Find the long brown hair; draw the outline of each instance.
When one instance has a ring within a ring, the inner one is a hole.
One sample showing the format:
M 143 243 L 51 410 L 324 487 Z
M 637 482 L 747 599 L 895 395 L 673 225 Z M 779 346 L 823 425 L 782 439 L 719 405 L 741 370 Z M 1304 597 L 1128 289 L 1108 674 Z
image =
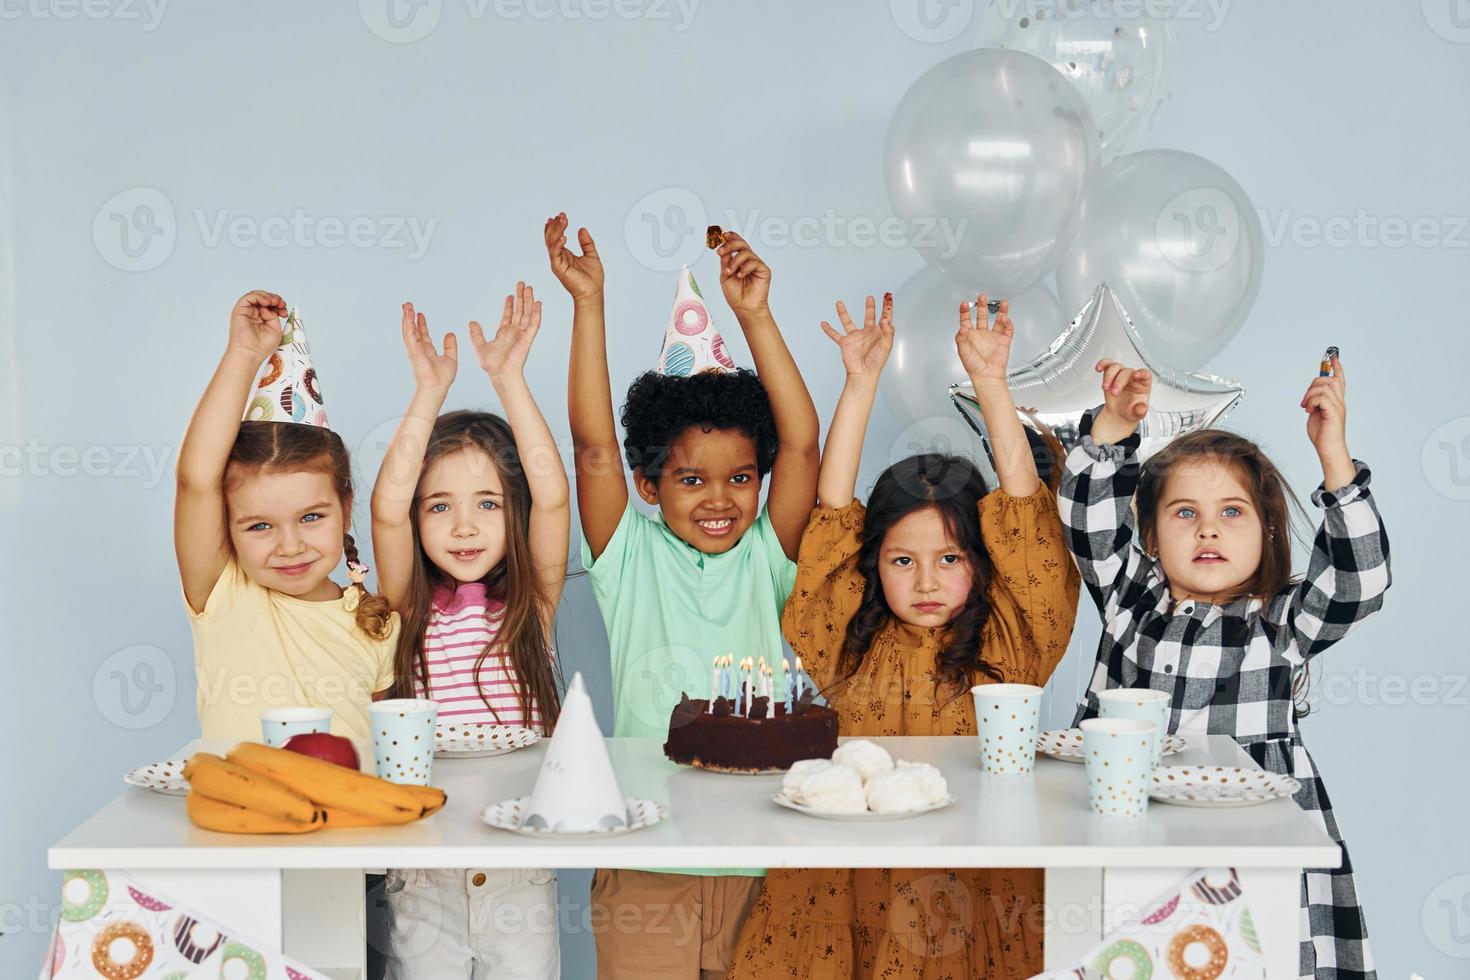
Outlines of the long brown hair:
M 331 480 L 340 505 L 344 511 L 343 553 L 350 564 L 358 562 L 358 552 L 352 535 L 347 530 L 353 497 L 353 485 L 349 454 L 340 437 L 329 429 L 308 424 L 264 421 L 243 421 L 231 449 L 225 469 L 223 490 L 236 486 L 248 475 L 269 472 L 315 472 L 327 475 Z M 368 592 L 364 584 L 349 585 L 360 593 L 355 615 L 356 626 L 373 639 L 385 639 L 391 634 L 391 611 L 386 597 Z
M 517 694 L 523 716 L 528 722 L 539 707 L 544 728 L 550 732 L 559 714 L 558 676 L 552 661 L 549 631 L 554 611 L 544 594 L 531 551 L 529 533 L 532 496 L 509 423 L 498 416 L 484 412 L 461 410 L 440 415 L 432 429 L 424 455 L 423 473 L 443 456 L 473 448 L 489 456 L 502 482 L 507 547 L 505 557 L 483 579 L 488 596 L 504 601 L 505 615 L 494 641 L 479 653 L 474 665 L 474 677 L 482 700 L 494 715 L 494 709 L 479 682 L 484 663 L 495 650 L 504 650 L 519 682 Z M 417 689 L 430 692 L 430 681 L 423 651 L 425 631 L 432 613 L 432 597 L 435 586 L 455 587 L 455 581 L 431 562 L 421 546 L 419 523 L 420 486 L 410 511 L 415 555 L 408 594 L 401 610 L 402 624 L 395 661 L 395 696 L 413 697 Z
M 845 678 L 856 672 L 878 632 L 894 617 L 883 591 L 878 565 L 883 541 L 894 524 L 911 513 L 928 508 L 936 510 L 956 544 L 963 550 L 972 569 L 971 594 L 948 625 L 948 641 L 938 657 L 941 678 L 967 691 L 974 671 L 996 680 L 1003 680 L 1003 671 L 983 658 L 981 633 L 991 610 L 986 595 L 994 571 L 982 538 L 977 504 L 988 491 L 983 477 L 971 460 L 954 455 L 922 454 L 904 459 L 887 468 L 878 478 L 869 497 L 856 565 L 866 584 L 858 610 L 848 622 L 837 672 Z
M 1241 584 L 1238 598 L 1253 597 L 1266 603 L 1298 581 L 1292 575 L 1291 543 L 1294 532 L 1307 521 L 1306 510 L 1279 470 L 1256 443 L 1237 434 L 1219 429 L 1204 429 L 1177 438 L 1146 461 L 1141 470 L 1135 500 L 1140 541 L 1150 551 L 1156 546 L 1158 508 L 1167 478 L 1174 468 L 1185 462 L 1215 461 L 1232 469 L 1244 485 L 1260 517 L 1262 528 L 1261 562 L 1254 574 Z M 1305 665 L 1294 672 L 1291 691 L 1298 719 L 1310 713 L 1305 698 L 1311 678 Z

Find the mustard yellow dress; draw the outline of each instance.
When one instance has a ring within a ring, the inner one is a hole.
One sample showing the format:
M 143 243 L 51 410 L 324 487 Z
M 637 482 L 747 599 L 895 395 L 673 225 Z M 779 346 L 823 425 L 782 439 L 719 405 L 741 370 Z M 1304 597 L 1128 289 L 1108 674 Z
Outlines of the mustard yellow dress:
M 1040 869 L 772 869 L 741 934 L 729 980 L 864 978 L 943 980 L 1026 977 L 1042 971 L 1043 877 Z M 833 687 L 847 625 L 859 607 L 866 583 L 855 567 L 866 509 L 855 501 L 842 509 L 817 509 L 800 545 L 797 582 L 783 614 L 783 632 L 839 716 L 842 736 L 973 735 L 977 727 L 969 687 L 943 682 L 937 668 L 948 629 L 912 627 L 893 618 L 878 632 L 855 674 Z M 1065 545 L 1056 500 L 1046 486 L 1024 499 L 995 490 L 979 502 L 982 536 L 994 568 L 988 594 L 991 610 L 983 630 L 983 659 L 1000 668 L 1006 681 L 1044 685 L 1067 648 L 1077 609 L 1080 579 Z

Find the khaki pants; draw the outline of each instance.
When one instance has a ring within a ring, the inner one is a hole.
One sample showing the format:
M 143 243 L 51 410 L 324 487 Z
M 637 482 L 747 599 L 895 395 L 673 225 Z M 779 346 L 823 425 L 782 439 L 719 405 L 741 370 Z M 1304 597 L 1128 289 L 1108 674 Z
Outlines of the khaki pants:
M 595 938 L 599 980 L 719 980 L 729 969 L 741 928 L 762 887 L 763 878 L 744 876 L 699 876 L 598 868 L 591 885 L 592 923 Z

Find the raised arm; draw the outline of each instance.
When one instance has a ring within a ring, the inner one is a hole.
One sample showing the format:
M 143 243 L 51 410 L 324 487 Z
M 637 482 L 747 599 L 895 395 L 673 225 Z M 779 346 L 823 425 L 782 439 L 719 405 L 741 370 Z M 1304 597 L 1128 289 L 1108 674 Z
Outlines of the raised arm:
M 1141 469 L 1134 437 L 1139 422 L 1147 413 L 1152 380 L 1147 370 L 1134 370 L 1105 359 L 1095 367 L 1103 376 L 1104 407 L 1092 413 L 1080 442 L 1066 458 L 1058 496 L 1068 546 L 1095 602 L 1106 617 L 1112 614 L 1128 586 L 1144 574 L 1142 553 L 1135 547 L 1135 527 L 1132 504 Z
M 409 406 L 392 439 L 374 485 L 371 502 L 372 532 L 380 588 L 394 610 L 401 610 L 407 601 L 416 557 L 411 524 L 411 511 L 430 435 L 457 370 L 457 341 L 453 332 L 445 335 L 442 355 L 436 349 L 427 328 L 426 318 L 409 303 L 402 306 L 401 334 L 415 380 L 415 389 Z
M 872 296 L 866 297 L 863 327 L 855 327 L 844 303 L 835 304 L 838 320 L 843 329 L 841 334 L 826 320 L 821 323 L 822 330 L 838 345 L 846 374 L 846 379 L 834 414 L 821 460 L 817 496 L 822 508 L 842 508 L 853 501 L 865 435 L 882 370 L 891 351 L 894 337 L 892 293 L 885 293 L 881 318 L 875 318 L 875 302 Z
M 772 272 L 740 235 L 727 231 L 724 244 L 717 250 L 721 261 L 720 281 L 723 291 L 743 331 L 755 363 L 756 370 L 769 396 L 777 431 L 779 447 L 770 478 L 767 507 L 771 522 L 786 555 L 794 561 L 816 497 L 819 463 L 819 425 L 812 399 L 771 313 L 768 300 Z
M 1300 404 L 1308 414 L 1307 431 L 1321 462 L 1324 482 L 1313 495 L 1313 502 L 1323 510 L 1323 521 L 1315 537 L 1305 577 L 1290 588 L 1282 609 L 1273 604 L 1270 616 L 1286 627 L 1277 642 L 1282 648 L 1295 648 L 1304 659 L 1313 657 L 1344 637 L 1352 626 L 1379 610 L 1391 581 L 1388 538 L 1369 488 L 1370 474 L 1367 467 L 1353 459 L 1346 444 L 1346 376 L 1338 357 L 1332 356 L 1332 375 L 1313 380 Z
M 552 272 L 573 298 L 574 315 L 569 366 L 568 405 L 575 460 L 577 501 L 584 538 L 594 558 L 601 556 L 626 510 L 628 498 L 627 478 L 617 437 L 607 359 L 604 307 L 604 271 L 593 240 L 586 228 L 577 230 L 581 256 L 566 247 L 568 219 L 564 212 L 546 222 L 544 237 Z
M 529 533 L 531 554 L 547 606 L 545 612 L 548 623 L 553 615 L 562 591 L 567 566 L 570 513 L 568 481 L 553 436 L 524 378 L 524 364 L 541 322 L 541 303 L 535 299 L 532 287 L 517 282 L 515 295 L 506 297 L 502 317 L 494 338 L 487 341 L 479 323 L 471 321 L 468 328 L 477 357 L 497 393 L 516 440 L 517 450 L 532 494 Z
M 177 460 L 174 529 L 176 556 L 186 602 L 197 613 L 201 611 L 229 558 L 230 551 L 222 486 L 225 468 L 239 428 L 250 387 L 261 364 L 279 346 L 282 336 L 281 318 L 289 312 L 283 299 L 275 293 L 257 290 L 240 297 L 230 314 L 228 346 L 189 423 Z
M 956 348 L 972 384 L 989 436 L 1000 488 L 1013 497 L 1028 497 L 1035 493 L 1040 483 L 1034 457 L 1007 383 L 1007 369 L 1015 328 L 1008 314 L 1008 301 L 1001 301 L 994 325 L 990 325 L 987 298 L 982 292 L 972 310 L 970 303 L 961 304 L 959 329 L 956 335 Z

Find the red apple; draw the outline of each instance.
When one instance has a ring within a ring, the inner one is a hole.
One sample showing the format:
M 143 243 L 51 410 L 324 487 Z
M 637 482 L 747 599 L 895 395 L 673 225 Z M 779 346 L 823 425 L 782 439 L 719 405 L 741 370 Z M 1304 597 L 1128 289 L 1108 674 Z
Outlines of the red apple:
M 353 743 L 347 738 L 326 733 L 305 733 L 293 736 L 283 745 L 284 749 L 356 770 L 360 767 L 359 757 Z

